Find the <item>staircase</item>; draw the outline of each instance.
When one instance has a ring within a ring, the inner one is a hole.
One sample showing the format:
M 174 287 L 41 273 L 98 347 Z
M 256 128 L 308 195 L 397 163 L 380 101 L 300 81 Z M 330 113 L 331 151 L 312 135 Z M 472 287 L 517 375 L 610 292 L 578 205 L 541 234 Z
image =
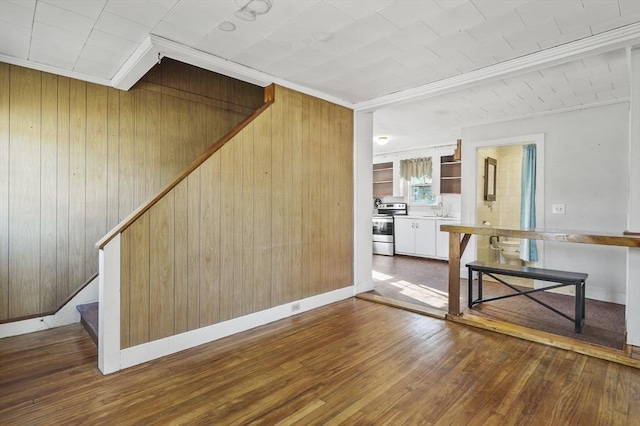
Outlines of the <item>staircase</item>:
M 87 331 L 96 345 L 97 347 L 98 341 L 98 316 L 99 302 L 88 303 L 88 304 L 79 305 L 75 308 L 79 311 L 81 318 L 81 322 L 84 327 Z

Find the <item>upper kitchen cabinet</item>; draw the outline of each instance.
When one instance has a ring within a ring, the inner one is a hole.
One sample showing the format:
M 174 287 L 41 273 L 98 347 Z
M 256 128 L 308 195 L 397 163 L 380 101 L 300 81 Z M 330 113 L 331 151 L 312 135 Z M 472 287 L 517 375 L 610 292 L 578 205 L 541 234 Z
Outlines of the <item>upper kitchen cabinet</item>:
M 377 163 L 373 165 L 373 197 L 393 196 L 393 191 L 394 173 L 393 162 Z
M 440 173 L 440 194 L 461 194 L 461 160 L 454 160 L 454 155 L 441 156 Z

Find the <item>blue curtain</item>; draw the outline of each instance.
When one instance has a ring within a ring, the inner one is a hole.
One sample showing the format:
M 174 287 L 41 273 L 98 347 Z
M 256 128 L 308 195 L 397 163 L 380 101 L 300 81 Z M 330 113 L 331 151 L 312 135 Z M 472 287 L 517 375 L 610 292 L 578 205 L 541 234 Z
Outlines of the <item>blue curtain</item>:
M 535 202 L 536 182 L 536 144 L 530 144 L 523 147 L 521 191 L 520 228 L 536 228 Z M 520 246 L 520 258 L 525 261 L 529 261 L 534 262 L 538 261 L 537 247 L 535 240 L 522 239 Z

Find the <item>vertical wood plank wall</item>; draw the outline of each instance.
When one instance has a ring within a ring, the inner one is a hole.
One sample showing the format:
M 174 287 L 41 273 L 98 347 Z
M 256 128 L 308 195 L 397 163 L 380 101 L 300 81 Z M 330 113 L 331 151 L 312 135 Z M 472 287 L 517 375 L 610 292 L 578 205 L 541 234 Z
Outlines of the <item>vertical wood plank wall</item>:
M 0 321 L 52 311 L 97 271 L 98 252 L 94 247 L 95 242 L 141 204 L 154 195 L 169 181 L 210 146 L 263 103 L 263 89 L 165 58 L 135 86 L 127 92 L 7 64 L 0 62 Z M 169 271 L 154 272 L 164 277 Z M 163 223 L 165 217 L 151 219 Z
M 352 285 L 352 210 L 353 190 L 352 149 L 353 131 L 351 110 L 277 86 L 273 104 L 121 234 L 121 347 L 125 348 L 262 310 L 288 302 Z

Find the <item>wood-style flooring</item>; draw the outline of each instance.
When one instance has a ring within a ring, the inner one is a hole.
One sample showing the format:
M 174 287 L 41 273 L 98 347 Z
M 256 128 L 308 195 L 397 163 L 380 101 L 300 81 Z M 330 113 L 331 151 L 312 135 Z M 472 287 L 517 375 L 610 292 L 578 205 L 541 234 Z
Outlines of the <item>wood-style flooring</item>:
M 472 309 L 467 309 L 467 279 L 461 279 L 461 305 L 465 314 L 469 313 L 489 319 L 509 322 L 517 325 L 620 350 L 624 348 L 625 338 L 625 306 L 591 299 L 586 299 L 586 320 L 582 333 L 575 333 L 573 323 L 542 306 L 522 296 L 475 305 Z M 373 255 L 373 275 L 375 286 L 374 292 L 385 297 L 448 311 L 448 264 L 442 261 L 404 256 L 385 256 Z M 535 297 L 573 317 L 575 298 L 570 296 L 547 292 L 536 293 Z M 514 292 L 501 284 L 485 280 L 485 297 L 510 294 Z
M 215 425 L 275 424 L 324 425 L 343 424 L 378 425 L 631 425 L 640 422 L 640 370 L 484 330 L 432 318 L 358 299 L 349 299 L 104 377 L 96 368 L 96 348 L 80 325 L 76 325 L 0 340 L 0 423 L 4 425 L 153 425 L 178 424 Z

